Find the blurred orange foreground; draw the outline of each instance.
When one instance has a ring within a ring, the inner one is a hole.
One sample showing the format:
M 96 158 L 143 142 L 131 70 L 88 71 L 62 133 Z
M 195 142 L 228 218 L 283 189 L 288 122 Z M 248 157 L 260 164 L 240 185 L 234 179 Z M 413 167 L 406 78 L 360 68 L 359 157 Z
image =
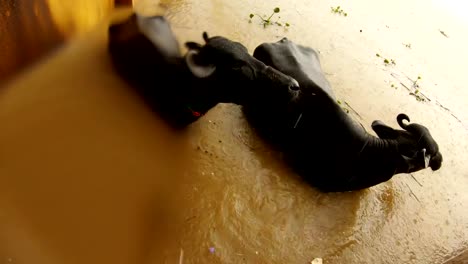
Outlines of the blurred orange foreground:
M 161 263 L 165 257 L 161 253 L 173 241 L 177 241 L 177 233 L 172 227 L 177 224 L 178 192 L 186 166 L 190 166 L 186 155 L 187 143 L 184 135 L 170 130 L 152 113 L 120 78 L 114 74 L 106 49 L 108 22 L 101 24 L 92 32 L 74 40 L 52 57 L 19 76 L 0 91 L 0 263 L 142 263 L 158 248 L 159 255 L 150 258 Z M 129 9 L 116 12 L 116 18 L 121 19 L 130 14 Z

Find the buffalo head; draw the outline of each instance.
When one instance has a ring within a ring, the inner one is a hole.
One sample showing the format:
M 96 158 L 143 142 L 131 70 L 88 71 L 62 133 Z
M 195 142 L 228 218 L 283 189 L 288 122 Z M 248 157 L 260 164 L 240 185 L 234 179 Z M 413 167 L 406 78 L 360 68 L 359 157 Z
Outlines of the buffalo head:
M 113 64 L 118 73 L 138 92 L 149 105 L 154 110 L 171 125 L 176 128 L 182 128 L 195 121 L 202 115 L 218 103 L 217 99 L 208 92 L 203 82 L 193 76 L 187 68 L 177 40 L 167 20 L 161 16 L 153 16 L 147 17 L 134 14 L 124 21 L 110 26 L 109 31 L 109 50 Z
M 399 114 L 397 117 L 397 122 L 403 130 L 394 129 L 386 125 L 381 121 L 374 121 L 372 124 L 372 128 L 380 138 L 395 141 L 398 147 L 398 151 L 403 159 L 407 171 L 401 171 L 404 172 L 411 173 L 429 167 L 435 171 L 441 167 L 443 158 L 436 141 L 434 140 L 429 131 L 425 126 L 416 123 L 408 124 L 403 123 L 403 120 L 410 121 L 408 116 L 405 114 Z
M 203 36 L 205 45 L 193 42 L 187 42 L 186 45 L 189 50 L 186 56 L 186 63 L 193 75 L 199 78 L 208 78 L 214 83 L 215 89 L 212 93 L 219 93 L 225 102 L 231 102 L 243 105 L 260 101 L 267 95 L 272 101 L 279 102 L 276 100 L 286 101 L 295 99 L 298 95 L 299 91 L 299 85 L 296 80 L 267 65 L 250 55 L 246 47 L 239 43 L 220 36 L 210 37 L 204 31 Z
M 276 104 L 294 99 L 298 96 L 299 86 L 296 80 L 268 66 L 251 56 L 243 45 L 219 36 L 210 38 L 204 33 L 205 46 L 191 41 L 186 43 L 189 50 L 185 56 L 180 53 L 178 41 L 173 33 L 167 20 L 161 16 L 146 17 L 135 14 L 125 21 L 121 23 L 113 25 L 109 28 L 109 49 L 113 63 L 117 70 L 150 104 L 161 116 L 172 123 L 175 121 L 177 126 L 183 127 L 196 120 L 214 106 L 220 102 L 243 104 L 250 102 L 255 103 L 260 101 L 267 95 Z

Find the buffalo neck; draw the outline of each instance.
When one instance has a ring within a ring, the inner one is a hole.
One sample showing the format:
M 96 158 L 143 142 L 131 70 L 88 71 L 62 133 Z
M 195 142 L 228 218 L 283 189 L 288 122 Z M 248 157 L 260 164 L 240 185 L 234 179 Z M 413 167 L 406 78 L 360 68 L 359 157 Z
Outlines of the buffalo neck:
M 356 140 L 352 147 L 352 151 L 351 156 L 355 157 L 350 167 L 354 168 L 352 177 L 354 177 L 356 186 L 363 188 L 369 187 L 389 180 L 395 174 L 407 172 L 407 167 L 405 164 L 399 151 L 399 145 L 397 140 L 391 139 L 383 139 L 375 136 L 367 132 L 362 127 L 349 117 L 348 118 L 349 122 L 353 127 L 347 130 L 352 134 L 351 137 Z
M 333 137 L 334 147 L 333 151 L 343 153 L 344 156 L 351 157 L 349 166 L 353 167 L 354 171 L 358 174 L 362 173 L 391 175 L 389 177 L 396 173 L 401 172 L 401 157 L 398 151 L 398 143 L 396 140 L 379 138 L 369 133 L 359 124 L 355 121 L 327 94 L 321 90 L 317 90 L 314 97 L 318 96 L 315 102 L 308 102 L 305 109 L 311 109 L 305 114 L 310 114 L 315 121 L 309 129 L 307 133 L 314 133 L 317 129 L 317 124 L 325 129 L 318 134 L 324 137 Z M 323 148 L 327 148 L 327 144 L 324 144 Z M 313 105 L 317 105 L 315 110 Z

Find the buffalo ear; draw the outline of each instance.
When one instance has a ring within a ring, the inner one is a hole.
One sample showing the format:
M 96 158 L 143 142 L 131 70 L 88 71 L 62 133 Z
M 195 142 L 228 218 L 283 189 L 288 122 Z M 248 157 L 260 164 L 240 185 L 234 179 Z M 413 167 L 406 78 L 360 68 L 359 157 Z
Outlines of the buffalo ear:
M 191 42 L 186 42 L 185 45 L 187 48 L 187 49 L 192 50 L 200 50 L 202 49 L 202 45 L 198 43 L 194 42 L 193 42 L 189 41 Z
M 199 52 L 195 50 L 189 50 L 186 55 L 185 60 L 187 65 L 189 69 L 193 75 L 199 78 L 204 78 L 208 77 L 214 73 L 216 69 L 216 66 L 212 64 L 201 64 L 198 59 L 197 61 L 197 56 L 199 56 Z
M 203 35 L 203 38 L 206 43 L 209 41 L 209 37 L 207 32 L 205 32 L 207 31 L 203 32 L 202 37 Z
M 382 121 L 377 120 L 373 122 L 371 126 L 372 128 L 378 136 L 379 138 L 386 139 L 393 139 L 398 137 L 398 131 L 384 124 Z

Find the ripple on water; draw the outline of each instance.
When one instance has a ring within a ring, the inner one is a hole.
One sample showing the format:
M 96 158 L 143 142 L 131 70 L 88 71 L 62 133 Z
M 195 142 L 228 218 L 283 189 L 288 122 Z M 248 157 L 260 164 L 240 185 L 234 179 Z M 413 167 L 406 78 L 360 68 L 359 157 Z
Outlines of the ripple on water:
M 205 178 L 212 179 L 201 202 L 212 204 L 208 207 L 201 206 L 210 212 L 209 231 L 206 235 L 208 241 L 220 248 L 216 252 L 219 261 L 227 260 L 232 263 L 232 254 L 241 253 L 247 262 L 258 262 L 258 257 L 266 256 L 273 262 L 286 262 L 291 259 L 298 259 L 306 256 L 332 259 L 345 254 L 361 240 L 364 236 L 378 231 L 393 214 L 396 196 L 393 184 L 385 184 L 378 188 L 358 192 L 338 193 L 322 193 L 302 181 L 281 162 L 280 153 L 274 151 L 256 137 L 255 133 L 248 125 L 239 108 L 225 104 L 208 113 L 193 126 L 195 130 L 193 141 L 201 150 L 200 160 L 206 173 Z M 262 249 L 261 245 L 269 245 Z

